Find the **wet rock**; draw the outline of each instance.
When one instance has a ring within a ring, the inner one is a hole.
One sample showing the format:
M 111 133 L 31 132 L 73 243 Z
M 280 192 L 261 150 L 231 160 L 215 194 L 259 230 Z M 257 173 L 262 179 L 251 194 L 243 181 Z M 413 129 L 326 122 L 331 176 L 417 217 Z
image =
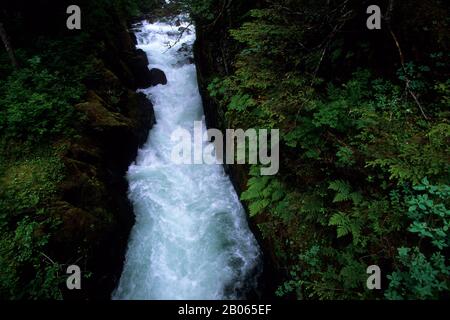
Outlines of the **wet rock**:
M 138 149 L 146 141 L 150 129 L 155 122 L 153 106 L 146 96 L 122 85 L 120 100 L 113 107 L 104 95 L 109 89 L 116 90 L 118 77 L 106 68 L 100 74 L 104 76 L 95 87 L 99 91 L 89 90 L 86 96 L 86 101 L 75 106 L 76 110 L 83 115 L 78 138 L 65 142 L 66 147 L 61 151 L 61 157 L 65 165 L 66 175 L 57 188 L 60 201 L 53 205 L 52 212 L 62 222 L 52 241 L 53 254 L 59 261 L 71 261 L 75 255 L 84 255 L 83 265 L 94 275 L 90 279 L 85 281 L 86 290 L 79 292 L 65 290 L 63 294 L 65 299 L 109 299 L 112 291 L 116 286 L 122 272 L 123 258 L 125 254 L 130 230 L 134 223 L 133 209 L 127 197 L 128 186 L 125 176 L 129 165 L 136 158 Z M 79 247 L 85 250 L 80 254 Z
M 135 44 L 132 34 L 129 32 L 125 26 L 122 26 L 121 31 L 116 35 L 117 39 L 116 44 L 121 52 L 125 52 L 131 48 L 133 48 Z
M 121 23 L 116 34 L 111 38 L 104 42 L 104 51 L 103 49 L 100 57 L 103 61 L 106 67 L 112 71 L 119 79 L 121 83 L 130 88 L 135 89 L 144 89 L 151 86 L 150 75 L 148 68 L 149 62 L 146 53 L 142 50 L 134 48 L 137 41 L 135 36 Z
M 138 44 L 137 38 L 134 32 L 133 31 L 129 31 L 129 35 L 131 38 L 133 44 L 136 45 Z
M 155 68 L 154 68 L 150 70 L 151 81 L 151 85 L 154 86 L 158 85 L 160 84 L 165 85 L 168 83 L 167 78 L 165 74 L 162 70 Z
M 99 98 L 75 105 L 75 109 L 85 114 L 88 122 L 89 126 L 99 132 L 103 132 L 111 130 L 115 130 L 117 128 L 126 128 L 131 126 L 130 120 L 119 113 L 109 111 L 107 105 Z
M 145 52 L 141 49 L 137 49 L 133 54 L 129 56 L 127 60 L 127 64 L 134 78 L 136 87 L 143 89 L 150 87 L 152 84 L 152 76 L 148 68 L 149 61 L 147 56 Z
M 180 48 L 177 52 L 179 59 L 176 65 L 179 66 L 181 66 L 187 64 L 192 64 L 195 62 L 193 56 L 193 50 L 192 45 L 189 45 L 185 43 L 183 43 Z

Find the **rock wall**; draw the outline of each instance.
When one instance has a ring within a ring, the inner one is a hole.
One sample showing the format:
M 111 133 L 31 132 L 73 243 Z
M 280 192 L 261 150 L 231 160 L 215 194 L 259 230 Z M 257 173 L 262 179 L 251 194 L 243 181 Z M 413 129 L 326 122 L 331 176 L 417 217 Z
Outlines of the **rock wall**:
M 51 242 L 52 255 L 59 261 L 79 265 L 85 273 L 82 282 L 82 290 L 69 291 L 61 286 L 65 299 L 109 299 L 120 277 L 130 230 L 134 223 L 133 209 L 127 197 L 128 186 L 125 176 L 129 166 L 136 157 L 138 149 L 147 139 L 149 130 L 155 122 L 153 106 L 144 94 L 136 93 L 135 89 L 149 87 L 152 81 L 146 54 L 142 51 L 135 48 L 135 41 L 125 25 L 121 23 L 121 30 L 114 39 L 105 40 L 105 48 L 97 62 L 96 69 L 98 77 L 88 81 L 87 86 L 89 90 L 84 101 L 74 106 L 83 119 L 78 129 L 78 136 L 68 141 L 64 141 L 61 153 L 67 172 L 65 180 L 60 184 L 58 200 L 54 204 L 54 214 L 62 223 Z

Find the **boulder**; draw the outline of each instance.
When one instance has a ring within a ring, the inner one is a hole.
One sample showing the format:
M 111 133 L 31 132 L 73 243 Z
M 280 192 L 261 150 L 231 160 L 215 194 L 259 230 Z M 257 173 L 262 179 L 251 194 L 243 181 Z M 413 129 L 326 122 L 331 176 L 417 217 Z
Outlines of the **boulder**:
M 183 43 L 180 48 L 179 50 L 178 48 L 177 54 L 179 58 L 179 60 L 176 65 L 177 66 L 182 66 L 186 64 L 192 64 L 195 62 L 193 56 L 193 50 L 192 46 L 185 43 Z
M 158 85 L 160 84 L 165 85 L 168 83 L 167 78 L 165 74 L 162 70 L 155 68 L 154 68 L 150 70 L 151 81 L 151 85 L 154 86 Z
M 150 72 L 148 68 L 149 61 L 147 55 L 143 50 L 137 49 L 133 54 L 128 57 L 127 62 L 132 74 L 133 74 L 136 86 L 138 88 L 144 89 L 152 86 L 152 77 Z

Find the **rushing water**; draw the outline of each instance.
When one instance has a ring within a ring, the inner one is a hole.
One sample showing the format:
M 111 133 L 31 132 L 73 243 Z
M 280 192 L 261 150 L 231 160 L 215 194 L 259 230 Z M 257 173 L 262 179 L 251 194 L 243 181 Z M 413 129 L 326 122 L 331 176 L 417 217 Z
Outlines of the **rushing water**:
M 142 91 L 150 97 L 154 104 L 157 123 L 151 131 L 147 143 L 140 151 L 136 162 L 129 168 L 128 179 L 130 187 L 129 196 L 134 206 L 136 222 L 131 234 L 123 272 L 118 286 L 112 295 L 113 299 L 152 300 L 240 299 L 255 286 L 260 260 L 259 247 L 248 226 L 243 208 L 228 177 L 221 165 L 174 165 L 170 157 L 174 143 L 170 135 L 179 127 L 193 131 L 195 121 L 202 121 L 203 111 L 197 84 L 195 65 L 187 62 L 184 49 L 191 47 L 195 40 L 194 27 L 181 35 L 172 23 L 158 23 L 150 24 L 145 22 L 137 26 L 138 46 L 148 54 L 151 68 L 159 68 L 167 74 L 168 86 L 161 85 Z

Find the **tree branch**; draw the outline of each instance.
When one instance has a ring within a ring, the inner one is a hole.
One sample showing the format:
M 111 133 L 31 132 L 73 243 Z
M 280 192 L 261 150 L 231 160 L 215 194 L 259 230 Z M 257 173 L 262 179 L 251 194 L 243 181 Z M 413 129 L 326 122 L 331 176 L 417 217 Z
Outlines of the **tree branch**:
M 173 44 L 169 44 L 168 49 L 167 48 L 166 52 L 171 49 L 177 44 L 178 44 L 184 34 L 189 28 L 192 24 L 192 22 L 190 23 L 184 28 L 183 29 L 180 33 L 178 37 L 174 43 Z
M 18 63 L 13 49 L 11 45 L 10 41 L 3 24 L 4 23 L 0 22 L 0 36 L 4 45 L 5 48 L 9 56 L 9 58 L 13 67 L 16 69 L 18 68 Z
M 405 60 L 404 55 L 397 37 L 393 31 L 390 24 L 392 15 L 394 8 L 394 0 L 390 0 L 387 12 L 384 18 L 388 27 L 389 32 L 391 36 L 395 43 L 399 56 L 402 69 L 404 74 L 406 86 L 406 90 L 413 99 L 415 103 L 418 107 L 423 117 L 427 120 L 429 120 L 429 118 L 426 114 L 417 96 L 414 92 L 411 87 L 411 80 L 409 79 L 405 65 Z

